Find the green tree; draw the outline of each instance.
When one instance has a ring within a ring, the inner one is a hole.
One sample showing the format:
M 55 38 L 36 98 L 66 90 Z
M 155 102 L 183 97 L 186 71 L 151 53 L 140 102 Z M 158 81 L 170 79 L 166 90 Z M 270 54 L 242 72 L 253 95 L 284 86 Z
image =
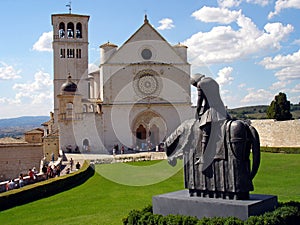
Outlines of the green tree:
M 288 101 L 285 93 L 280 92 L 279 94 L 275 96 L 275 98 L 271 103 L 267 110 L 267 117 L 271 119 L 275 119 L 279 121 L 288 120 L 292 119 L 292 115 L 290 112 L 290 101 Z

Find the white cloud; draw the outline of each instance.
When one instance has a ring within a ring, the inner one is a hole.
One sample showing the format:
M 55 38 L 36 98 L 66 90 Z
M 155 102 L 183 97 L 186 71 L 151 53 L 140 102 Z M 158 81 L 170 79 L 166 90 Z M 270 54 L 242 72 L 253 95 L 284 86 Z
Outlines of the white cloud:
M 270 86 L 270 90 L 283 90 L 289 82 L 279 81 L 278 81 L 274 83 Z
M 293 54 L 283 55 L 278 55 L 273 58 L 271 57 L 266 57 L 259 63 L 262 65 L 267 69 L 272 70 L 278 70 L 275 74 L 275 75 L 279 80 L 283 80 L 300 79 L 300 67 L 299 63 L 300 59 L 300 50 L 297 51 L 299 52 L 294 52 Z
M 266 52 L 281 49 L 281 43 L 293 30 L 293 26 L 289 25 L 284 26 L 282 23 L 269 23 L 265 25 L 264 30 L 258 29 L 251 19 L 239 12 L 237 17 L 230 16 L 238 13 L 226 13 L 231 17 L 227 20 L 230 21 L 235 18 L 234 22 L 239 26 L 238 30 L 234 30 L 231 26 L 219 26 L 213 27 L 209 32 L 199 32 L 193 35 L 183 43 L 189 47 L 188 52 L 191 63 L 196 66 L 204 63 L 209 64 L 229 62 L 256 54 L 266 54 Z M 215 14 L 209 16 L 209 18 L 203 18 L 208 20 L 215 16 L 219 19 L 219 16 Z M 205 10 L 212 12 L 210 7 L 203 7 Z M 221 12 L 218 8 L 215 12 Z M 218 22 L 221 22 L 220 18 Z M 221 19 L 224 21 L 227 19 Z
M 235 7 L 239 6 L 242 1 L 243 0 L 218 0 L 218 5 L 223 8 L 228 8 Z
M 289 8 L 293 8 L 300 9 L 300 1 L 298 0 L 277 0 L 275 4 L 275 10 L 274 12 L 270 12 L 268 16 L 269 20 L 270 19 L 276 15 L 277 15 L 284 9 Z
M 273 94 L 270 92 L 263 89 L 256 90 L 254 89 L 248 89 L 248 93 L 241 101 L 241 103 L 252 105 L 265 104 L 269 104 L 272 100 L 274 98 L 274 94 Z
M 6 97 L 0 98 L 0 106 L 1 110 L 0 113 L 0 117 L 14 117 L 24 115 L 48 115 L 53 109 L 53 88 L 52 81 L 49 74 L 42 71 L 38 71 L 34 76 L 34 80 L 26 83 L 18 83 L 14 85 L 12 91 L 16 92 L 14 98 L 8 98 Z
M 0 80 L 9 80 L 21 78 L 21 76 L 19 75 L 21 72 L 21 70 L 17 70 L 12 66 L 0 61 Z
M 243 0 L 218 0 L 218 5 L 223 8 L 227 8 L 238 7 L 243 1 Z M 244 3 L 245 2 L 253 4 L 262 5 L 260 6 L 265 6 L 272 0 L 244 0 Z
M 219 70 L 218 74 L 218 78 L 217 76 L 216 80 L 220 86 L 227 85 L 225 84 L 230 84 L 234 79 L 231 75 L 233 71 L 233 68 L 231 67 L 224 67 L 223 69 Z
M 53 33 L 52 31 L 48 32 L 45 32 L 41 35 L 36 43 L 34 43 L 33 48 L 33 50 L 39 51 L 44 52 L 42 51 L 50 52 L 52 51 L 52 47 Z
M 271 0 L 246 0 L 247 3 L 257 4 L 258 5 L 265 6 L 269 4 L 269 3 L 273 1 Z
M 289 91 L 292 93 L 299 93 L 300 91 L 300 83 L 299 83 L 295 85 L 296 86 Z M 300 103 L 300 98 L 298 100 Z
M 157 28 L 158 30 L 162 30 L 171 29 L 175 27 L 174 23 L 173 25 L 173 20 L 169 18 L 165 18 L 159 21 L 159 23 L 162 24 L 158 27 Z
M 204 6 L 200 9 L 192 13 L 192 16 L 197 20 L 199 20 L 203 22 L 215 22 L 223 24 L 229 24 L 237 20 L 237 19 L 241 14 L 241 10 L 237 11 L 231 11 L 225 8 L 217 8 Z
M 52 98 L 52 93 L 51 95 L 52 89 L 52 81 L 49 74 L 42 71 L 38 71 L 34 76 L 34 81 L 30 83 L 31 82 L 25 83 L 18 83 L 13 86 L 13 90 L 17 91 L 15 98 L 15 100 L 19 102 L 23 102 L 23 99 L 29 99 L 31 104 L 39 104 L 48 99 L 48 100 Z
M 242 89 L 243 88 L 247 85 L 244 83 L 242 83 L 238 85 L 238 88 Z

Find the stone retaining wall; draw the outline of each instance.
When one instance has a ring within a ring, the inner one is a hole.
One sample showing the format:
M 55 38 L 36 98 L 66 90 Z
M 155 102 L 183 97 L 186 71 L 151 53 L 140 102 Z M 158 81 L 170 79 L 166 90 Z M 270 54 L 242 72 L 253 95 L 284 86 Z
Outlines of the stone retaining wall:
M 251 120 L 252 126 L 254 126 L 257 130 L 260 136 L 260 145 L 262 146 L 275 147 L 300 147 L 300 120 L 279 121 L 275 121 L 272 119 L 268 119 L 264 120 Z

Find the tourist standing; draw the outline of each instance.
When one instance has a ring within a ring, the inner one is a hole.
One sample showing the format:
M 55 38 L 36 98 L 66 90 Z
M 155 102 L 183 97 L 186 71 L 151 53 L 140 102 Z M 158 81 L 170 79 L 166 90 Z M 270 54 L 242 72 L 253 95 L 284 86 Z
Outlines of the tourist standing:
M 23 174 L 21 173 L 19 176 L 19 186 L 20 188 L 24 186 Z
M 73 162 L 74 164 L 72 157 L 70 160 L 70 169 L 72 172 L 73 168 Z
M 34 181 L 34 171 L 33 173 L 32 169 L 29 169 L 28 175 L 29 177 L 29 183 L 33 183 Z

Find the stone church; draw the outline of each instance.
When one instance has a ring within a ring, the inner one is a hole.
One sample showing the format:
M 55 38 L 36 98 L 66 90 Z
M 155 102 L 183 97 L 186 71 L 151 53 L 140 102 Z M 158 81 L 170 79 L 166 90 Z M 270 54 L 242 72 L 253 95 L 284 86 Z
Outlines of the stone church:
M 54 67 L 54 126 L 59 132 L 60 148 L 64 151 L 73 151 L 78 150 L 82 152 L 106 153 L 112 149 L 114 145 L 123 146 L 127 148 L 147 150 L 152 149 L 160 143 L 166 137 L 182 122 L 193 117 L 191 106 L 190 85 L 190 65 L 187 61 L 187 47 L 181 44 L 173 45 L 169 44 L 150 23 L 146 14 L 142 26 L 119 47 L 109 42 L 100 45 L 100 62 L 99 69 L 92 73 L 88 73 L 88 29 L 89 15 L 67 14 L 52 14 L 52 21 L 54 37 L 53 41 Z

